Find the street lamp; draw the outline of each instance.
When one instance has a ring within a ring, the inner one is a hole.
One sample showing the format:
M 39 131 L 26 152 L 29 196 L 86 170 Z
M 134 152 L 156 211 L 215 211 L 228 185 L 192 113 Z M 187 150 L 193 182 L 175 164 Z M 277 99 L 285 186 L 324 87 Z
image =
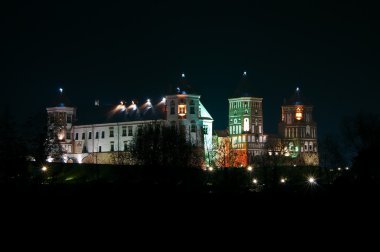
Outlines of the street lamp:
M 255 185 L 258 184 L 258 180 L 257 179 L 253 179 L 253 181 L 252 181 Z
M 47 172 L 48 168 L 45 166 L 44 165 L 41 169 L 41 171 L 46 172 Z
M 309 184 L 312 185 L 316 184 L 316 179 L 314 177 L 310 176 L 307 181 L 308 181 Z
M 247 170 L 251 172 L 253 170 L 252 166 L 249 166 L 248 165 Z

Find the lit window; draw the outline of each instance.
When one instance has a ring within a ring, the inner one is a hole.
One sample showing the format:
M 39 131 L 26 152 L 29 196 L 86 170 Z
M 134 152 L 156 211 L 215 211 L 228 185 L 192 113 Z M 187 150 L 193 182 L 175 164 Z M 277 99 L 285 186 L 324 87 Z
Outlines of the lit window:
M 186 105 L 178 105 L 178 114 L 181 116 L 185 116 L 186 114 Z
M 296 120 L 300 121 L 301 119 L 302 121 L 303 115 L 302 111 L 303 113 L 302 108 L 303 107 L 297 107 L 296 110 L 296 117 L 295 115 Z
M 244 132 L 248 132 L 249 130 L 249 118 L 244 118 L 244 123 L 243 128 L 244 126 Z

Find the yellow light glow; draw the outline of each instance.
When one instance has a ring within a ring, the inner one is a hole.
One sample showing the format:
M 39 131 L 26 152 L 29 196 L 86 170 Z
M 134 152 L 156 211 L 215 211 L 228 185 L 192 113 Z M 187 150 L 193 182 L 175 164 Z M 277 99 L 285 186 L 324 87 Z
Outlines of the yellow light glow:
M 297 107 L 296 110 L 296 116 L 295 116 L 298 121 L 302 120 L 303 116 L 303 111 L 302 107 Z
M 187 112 L 186 111 L 186 105 L 181 104 L 179 105 L 178 106 L 178 114 L 181 116 L 185 116 Z
M 46 172 L 48 170 L 46 166 L 43 166 L 41 170 L 44 172 Z
M 252 166 L 248 166 L 247 169 L 248 171 L 252 171 L 253 170 Z

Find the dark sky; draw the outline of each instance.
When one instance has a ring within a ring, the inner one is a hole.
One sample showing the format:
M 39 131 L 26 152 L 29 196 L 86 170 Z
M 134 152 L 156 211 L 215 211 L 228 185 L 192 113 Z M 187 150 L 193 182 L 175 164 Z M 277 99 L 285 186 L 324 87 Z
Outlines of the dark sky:
M 80 113 L 97 98 L 106 103 L 116 103 L 122 99 L 129 100 L 133 98 L 159 100 L 171 86 L 178 82 L 181 73 L 185 72 L 191 85 L 202 97 L 202 101 L 215 120 L 215 127 L 220 129 L 227 126 L 227 100 L 235 91 L 240 81 L 243 71 L 247 71 L 252 86 L 253 94 L 264 98 L 264 129 L 268 132 L 276 132 L 282 100 L 292 95 L 298 83 L 305 96 L 314 103 L 320 135 L 336 131 L 342 116 L 354 114 L 361 110 L 379 112 L 380 99 L 379 52 L 380 41 L 378 12 L 376 7 L 364 1 L 238 1 L 204 1 L 197 3 L 190 1 L 163 2 L 155 1 L 94 1 L 85 2 L 65 1 L 34 2 L 27 3 L 14 1 L 12 5 L 1 6 L 1 47 L 0 62 L 1 104 L 10 104 L 20 120 L 24 120 L 31 115 L 43 110 L 62 86 Z

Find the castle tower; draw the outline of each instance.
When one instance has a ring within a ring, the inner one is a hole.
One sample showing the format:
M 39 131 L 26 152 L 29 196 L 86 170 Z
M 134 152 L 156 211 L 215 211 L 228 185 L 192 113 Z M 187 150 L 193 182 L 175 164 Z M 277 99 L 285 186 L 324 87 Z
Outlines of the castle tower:
M 47 110 L 48 115 L 49 131 L 55 132 L 53 133 L 56 135 L 51 137 L 57 138 L 59 142 L 62 147 L 64 153 L 69 153 L 73 152 L 72 141 L 73 138 L 72 133 L 73 122 L 74 123 L 76 119 L 76 108 L 72 106 L 68 99 L 66 97 L 64 93 L 62 87 L 59 91 L 58 99 L 54 102 L 52 107 L 48 107 Z
M 279 124 L 279 134 L 283 142 L 285 155 L 300 159 L 306 165 L 319 165 L 318 154 L 317 129 L 317 125 L 313 117 L 313 107 L 303 96 L 299 88 L 297 87 L 294 95 L 290 99 L 285 101 L 281 108 L 282 113 L 281 121 Z
M 212 131 L 213 119 L 201 102 L 200 99 L 201 95 L 192 94 L 192 91 L 185 77 L 185 74 L 182 74 L 181 80 L 177 87 L 176 86 L 175 94 L 166 96 L 165 98 L 166 104 L 166 116 L 167 124 L 171 126 L 176 127 L 184 132 L 188 141 L 190 141 L 195 146 L 204 147 L 206 158 L 208 160 L 212 150 Z
M 239 157 L 235 165 L 241 165 L 246 166 L 254 161 L 252 157 L 265 154 L 265 149 L 266 135 L 264 135 L 263 118 L 263 98 L 253 97 L 245 90 L 241 91 L 241 96 L 229 99 L 229 134 L 231 139 L 232 149 L 239 151 L 237 154 Z M 244 72 L 241 86 L 247 86 L 247 74 Z

